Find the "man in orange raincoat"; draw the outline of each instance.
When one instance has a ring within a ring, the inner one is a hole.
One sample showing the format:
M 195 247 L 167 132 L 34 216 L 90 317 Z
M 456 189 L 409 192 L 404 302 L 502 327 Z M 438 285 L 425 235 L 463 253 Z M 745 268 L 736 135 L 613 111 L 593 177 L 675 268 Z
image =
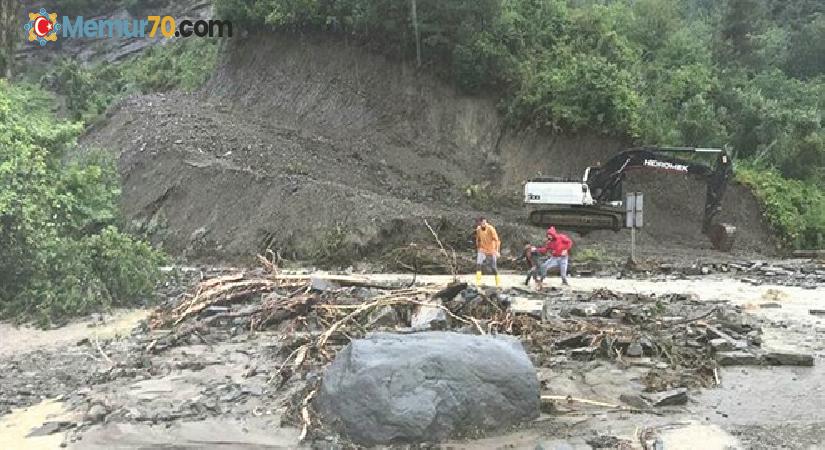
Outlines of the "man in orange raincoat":
M 482 278 L 482 269 L 484 264 L 489 260 L 492 271 L 495 276 L 495 283 L 497 287 L 500 285 L 500 278 L 497 269 L 497 259 L 500 254 L 500 249 L 501 243 L 495 228 L 487 222 L 486 218 L 481 217 L 476 220 L 476 245 L 477 249 L 476 284 L 480 286 Z

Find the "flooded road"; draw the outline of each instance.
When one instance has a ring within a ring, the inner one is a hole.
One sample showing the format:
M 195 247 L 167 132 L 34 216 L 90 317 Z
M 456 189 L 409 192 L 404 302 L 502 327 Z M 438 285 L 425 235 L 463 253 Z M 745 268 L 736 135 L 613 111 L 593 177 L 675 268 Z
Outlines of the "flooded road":
M 28 326 L 17 326 L 7 323 L 0 322 L 0 357 L 16 353 L 23 353 L 42 348 L 53 348 L 63 345 L 71 345 L 83 339 L 108 339 L 120 335 L 128 335 L 132 328 L 141 320 L 145 319 L 150 311 L 146 309 L 134 309 L 130 310 L 117 310 L 112 313 L 76 321 L 62 327 L 45 330 Z
M 597 407 L 573 407 L 563 415 L 545 415 L 528 429 L 472 441 L 450 442 L 449 447 L 473 449 L 492 448 L 591 448 L 587 437 L 609 435 L 637 442 L 643 430 L 656 429 L 666 449 L 774 448 L 782 444 L 790 448 L 819 448 L 825 441 L 825 373 L 823 335 L 825 328 L 819 316 L 809 315 L 809 309 L 823 309 L 818 291 L 786 286 L 755 286 L 734 280 L 709 278 L 663 282 L 640 280 L 594 278 L 571 278 L 572 289 L 590 290 L 604 288 L 623 293 L 689 294 L 702 301 L 728 300 L 756 319 L 763 331 L 763 349 L 813 353 L 815 367 L 771 367 L 739 366 L 720 369 L 721 386 L 713 389 L 691 390 L 688 404 L 682 411 L 662 415 L 611 410 Z M 232 414 L 200 420 L 183 418 L 166 421 L 104 421 L 85 430 L 80 441 L 67 442 L 65 431 L 43 436 L 27 436 L 43 424 L 67 419 L 76 420 L 84 412 L 52 398 L 33 405 L 0 413 L 0 448 L 30 448 L 57 449 L 62 443 L 71 448 L 138 448 L 177 445 L 194 448 L 297 448 L 299 429 L 281 425 L 278 411 L 267 411 L 267 395 L 251 403 L 239 406 Z M 170 350 L 163 360 L 150 363 L 177 368 L 163 375 L 87 386 L 92 390 L 84 399 L 119 406 L 129 415 L 165 409 L 175 415 L 179 405 L 195 402 L 208 402 L 208 395 L 232 395 L 237 386 L 260 393 L 272 388 L 266 373 L 247 378 L 250 367 L 261 367 L 271 338 L 261 334 L 254 341 L 208 345 L 188 345 Z M 128 336 L 133 327 L 148 314 L 146 310 L 120 311 L 109 316 L 81 321 L 56 330 L 40 330 L 0 324 L 0 362 L 14 355 L 52 351 L 78 355 L 78 341 L 86 339 L 119 341 L 119 336 Z M 617 366 L 611 361 L 595 361 L 583 371 L 539 373 L 551 382 L 547 389 L 554 395 L 566 395 L 617 404 L 622 393 L 640 390 L 644 369 Z M 349 277 L 371 282 L 410 281 L 410 275 L 379 274 Z M 524 288 L 521 274 L 503 274 L 502 286 Z M 417 276 L 417 283 L 447 284 L 453 278 L 449 276 Z M 100 355 L 91 355 L 92 360 L 109 370 Z M 113 359 L 127 358 L 127 353 L 109 353 Z M 474 277 L 467 275 L 458 279 L 472 283 Z M 552 279 L 547 285 L 559 287 L 558 279 Z

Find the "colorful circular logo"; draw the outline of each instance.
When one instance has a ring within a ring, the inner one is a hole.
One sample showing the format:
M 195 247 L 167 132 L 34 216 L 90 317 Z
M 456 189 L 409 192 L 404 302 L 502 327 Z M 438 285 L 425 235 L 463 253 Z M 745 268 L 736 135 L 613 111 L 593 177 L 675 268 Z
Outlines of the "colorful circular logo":
M 57 21 L 57 13 L 48 13 L 45 8 L 41 8 L 37 13 L 29 13 L 29 21 L 24 25 L 24 29 L 28 34 L 28 41 L 37 41 L 42 47 L 49 41 L 57 41 L 57 32 L 62 27 Z

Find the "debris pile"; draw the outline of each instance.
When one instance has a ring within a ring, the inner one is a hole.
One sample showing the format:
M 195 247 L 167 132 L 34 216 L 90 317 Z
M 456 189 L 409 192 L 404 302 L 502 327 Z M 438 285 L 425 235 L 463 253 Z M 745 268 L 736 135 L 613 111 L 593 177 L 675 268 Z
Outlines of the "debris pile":
M 795 286 L 807 289 L 814 289 L 825 285 L 825 262 L 818 260 L 790 260 L 774 261 L 754 260 L 752 261 L 718 262 L 698 262 L 688 265 L 684 265 L 661 263 L 652 264 L 648 267 L 643 264 L 625 268 L 619 275 L 620 277 L 639 279 L 650 278 L 663 281 L 679 279 L 686 279 L 690 277 L 723 275 L 728 278 L 732 277 L 752 285 L 772 285 Z M 595 274 L 605 276 L 610 274 L 603 270 L 587 268 L 581 268 L 578 273 L 589 275 Z
M 252 332 L 271 332 L 274 362 L 267 373 L 272 389 L 289 393 L 284 423 L 302 427 L 301 438 L 334 436 L 338 430 L 362 442 L 379 442 L 385 436 L 415 440 L 414 428 L 444 439 L 470 426 L 445 419 L 452 413 L 438 414 L 445 427 L 436 433 L 425 424 L 411 424 L 404 429 L 389 413 L 352 417 L 352 421 L 366 420 L 374 430 L 370 433 L 331 413 L 334 398 L 348 387 L 359 386 L 351 392 L 370 393 L 362 384 L 379 383 L 362 372 L 344 368 L 333 360 L 345 347 L 352 365 L 355 358 L 381 358 L 379 348 L 368 344 L 376 339 L 433 334 L 455 337 L 456 346 L 467 335 L 511 335 L 519 340 L 536 368 L 570 368 L 601 359 L 620 368 L 644 367 L 643 392 L 622 398 L 625 406 L 559 395 L 542 395 L 545 411 L 560 411 L 552 406 L 573 402 L 631 411 L 686 404 L 690 389 L 720 384 L 720 365 L 813 365 L 811 356 L 771 353 L 761 350 L 761 328 L 727 301 L 701 301 L 691 295 L 663 295 L 619 294 L 608 290 L 536 292 L 517 288 L 485 291 L 458 282 L 447 286 L 381 285 L 352 277 L 277 276 L 277 271 L 228 273 L 205 280 L 152 314 L 145 351 L 157 355 L 177 346 L 240 339 Z M 453 374 L 443 367 L 423 379 L 444 376 L 438 383 L 448 383 Z M 453 358 L 442 355 L 423 365 L 441 366 Z M 372 403 L 393 410 L 393 397 Z M 331 364 L 341 373 L 325 378 Z M 475 427 L 487 429 L 482 416 Z M 398 389 L 416 389 L 411 382 Z M 382 419 L 394 423 L 384 429 Z

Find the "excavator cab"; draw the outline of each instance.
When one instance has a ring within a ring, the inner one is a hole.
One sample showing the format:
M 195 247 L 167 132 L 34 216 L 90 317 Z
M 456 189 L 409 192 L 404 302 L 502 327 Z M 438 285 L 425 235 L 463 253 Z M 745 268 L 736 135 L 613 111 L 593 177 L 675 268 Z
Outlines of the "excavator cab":
M 524 203 L 532 208 L 528 219 L 531 224 L 544 227 L 552 225 L 582 232 L 599 229 L 621 230 L 625 223 L 622 183 L 630 170 L 655 170 L 671 173 L 696 176 L 706 180 L 707 187 L 702 230 L 709 237 L 714 248 L 723 251 L 730 251 L 733 245 L 736 228 L 732 225 L 714 222 L 721 209 L 722 200 L 732 171 L 731 159 L 723 149 L 683 147 L 639 147 L 622 151 L 602 165 L 587 167 L 581 181 L 572 180 L 560 181 L 544 178 L 528 180 L 524 187 Z M 717 154 L 716 163 L 712 166 L 704 163 L 672 157 L 672 153 Z

